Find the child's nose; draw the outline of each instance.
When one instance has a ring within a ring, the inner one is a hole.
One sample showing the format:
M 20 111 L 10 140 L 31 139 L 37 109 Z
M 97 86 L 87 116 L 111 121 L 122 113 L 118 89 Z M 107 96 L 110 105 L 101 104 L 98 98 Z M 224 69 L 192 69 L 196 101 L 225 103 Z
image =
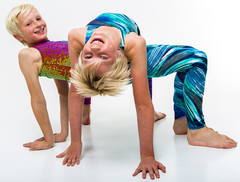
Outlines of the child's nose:
M 97 52 L 101 50 L 101 48 L 97 46 L 93 46 L 92 45 L 91 50 Z
M 41 23 L 39 21 L 35 21 L 34 23 L 36 27 L 41 26 Z

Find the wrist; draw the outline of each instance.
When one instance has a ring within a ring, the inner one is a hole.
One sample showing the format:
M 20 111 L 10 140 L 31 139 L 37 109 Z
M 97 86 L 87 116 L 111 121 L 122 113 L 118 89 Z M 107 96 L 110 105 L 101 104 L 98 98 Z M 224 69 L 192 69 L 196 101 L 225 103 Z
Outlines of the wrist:
M 55 142 L 55 138 L 54 137 L 51 139 L 45 139 L 45 141 L 44 141 L 46 144 L 48 148 L 54 147 L 53 146 Z
M 152 155 L 147 155 L 141 156 L 141 161 L 152 159 L 155 159 L 154 154 Z
M 80 140 L 81 141 L 77 141 L 71 140 L 71 145 L 78 146 L 82 147 L 80 146 L 82 146 L 82 141 Z

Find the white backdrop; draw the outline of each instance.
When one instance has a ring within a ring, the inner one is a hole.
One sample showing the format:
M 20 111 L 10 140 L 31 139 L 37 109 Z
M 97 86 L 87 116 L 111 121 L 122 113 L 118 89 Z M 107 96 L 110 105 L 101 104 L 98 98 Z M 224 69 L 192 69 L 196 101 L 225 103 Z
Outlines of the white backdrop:
M 162 44 L 189 45 L 204 51 L 209 56 L 208 69 L 204 103 L 209 98 L 213 97 L 221 99 L 228 99 L 230 93 L 234 102 L 230 107 L 234 110 L 240 101 L 238 95 L 240 75 L 239 68 L 240 63 L 238 53 L 239 53 L 240 31 L 239 19 L 240 15 L 238 0 L 231 0 L 227 1 L 223 0 L 159 0 L 143 1 L 123 0 L 119 1 L 109 0 L 103 0 L 99 1 L 93 0 L 82 1 L 72 0 L 65 1 L 45 0 L 40 1 L 32 0 L 8 0 L 7 4 L 1 1 L 0 12 L 1 53 L 2 63 L 0 67 L 0 81 L 1 85 L 0 94 L 0 111 L 1 115 L 15 111 L 14 107 L 18 107 L 20 115 L 32 112 L 29 104 L 29 96 L 25 81 L 19 69 L 17 56 L 19 51 L 24 47 L 7 33 L 5 26 L 5 19 L 10 10 L 15 6 L 25 3 L 31 3 L 38 9 L 47 23 L 48 27 L 48 36 L 50 40 L 67 40 L 68 33 L 71 29 L 84 26 L 92 19 L 103 12 L 115 12 L 124 13 L 136 21 L 140 28 L 142 36 L 146 38 L 147 44 Z M 162 94 L 169 93 L 171 98 L 172 93 L 173 75 L 165 78 L 154 80 L 154 96 L 162 97 Z M 41 78 L 43 89 L 49 103 L 53 97 L 57 97 L 56 90 L 52 80 Z M 215 85 L 220 85 L 227 90 L 222 91 Z M 10 101 L 15 101 L 13 106 Z M 163 104 L 159 108 L 165 108 Z M 172 102 L 171 99 L 166 102 Z
M 47 23 L 48 27 L 48 37 L 52 40 L 67 40 L 67 35 L 70 30 L 74 28 L 84 26 L 93 18 L 103 12 L 118 12 L 126 14 L 137 22 L 141 30 L 141 34 L 146 38 L 148 44 L 163 44 L 190 45 L 206 52 L 209 58 L 209 68 L 207 81 L 207 85 L 217 83 L 228 84 L 232 83 L 237 84 L 239 80 L 239 60 L 238 55 L 240 38 L 239 34 L 240 30 L 239 21 L 240 14 L 238 10 L 239 4 L 238 0 L 231 0 L 227 1 L 223 0 L 170 0 L 162 0 L 140 1 L 123 0 L 119 1 L 107 0 L 96 1 L 92 0 L 84 1 L 71 0 L 65 1 L 41 0 L 43 1 L 29 0 L 8 0 L 7 4 L 1 0 L 0 13 L 0 18 L 1 26 L 0 30 L 1 36 L 1 49 L 2 64 L 0 72 L 1 75 L 0 79 L 2 87 L 6 88 L 11 87 L 8 89 L 1 89 L 1 98 L 6 93 L 13 94 L 17 87 L 19 92 L 25 87 L 23 78 L 19 70 L 17 60 L 17 55 L 19 50 L 24 47 L 8 34 L 5 28 L 5 19 L 8 13 L 14 6 L 25 3 L 31 3 L 38 9 Z
M 147 44 L 162 44 L 189 45 L 204 51 L 208 56 L 208 71 L 206 85 L 204 105 L 205 116 L 212 114 L 216 116 L 216 121 L 206 121 L 216 126 L 221 125 L 226 126 L 226 131 L 235 131 L 234 136 L 239 138 L 236 131 L 237 128 L 235 124 L 239 119 L 239 106 L 240 73 L 239 69 L 240 63 L 239 57 L 240 27 L 240 21 L 239 0 L 143 0 L 139 1 L 129 0 L 69 0 L 65 1 L 61 0 L 9 0 L 0 2 L 0 43 L 1 62 L 0 71 L 0 121 L 1 125 L 0 129 L 1 147 L 6 148 L 15 149 L 15 145 L 21 144 L 41 135 L 31 110 L 29 96 L 26 84 L 18 65 L 18 52 L 24 47 L 9 35 L 5 27 L 5 19 L 10 10 L 15 6 L 26 3 L 31 3 L 39 10 L 46 22 L 48 27 L 48 38 L 51 40 L 67 40 L 67 34 L 71 29 L 84 26 L 91 20 L 101 13 L 106 12 L 113 12 L 124 13 L 137 22 L 140 28 L 142 36 L 146 38 Z M 166 111 L 167 107 L 170 111 L 166 113 L 173 118 L 170 106 L 172 108 L 173 76 L 154 80 L 153 99 L 154 104 L 157 110 Z M 40 79 L 48 105 L 48 109 L 51 117 L 58 121 L 58 114 L 58 98 L 56 89 L 52 80 L 42 78 Z M 132 98 L 131 93 L 131 87 L 127 86 L 123 96 L 115 98 L 93 98 L 92 108 L 95 114 L 92 118 L 97 118 L 97 115 L 106 110 L 111 113 L 113 99 L 121 104 L 120 98 L 124 102 Z M 0 156 L 6 156 L 11 157 L 8 150 L 0 150 Z M 124 107 L 134 112 L 133 105 L 133 101 Z M 52 127 L 59 128 L 59 122 L 54 122 Z M 227 120 L 229 115 L 232 115 L 232 122 Z M 29 132 L 26 134 L 22 133 L 23 128 Z M 156 98 L 162 99 L 160 104 Z M 209 103 L 212 98 L 215 102 Z M 122 107 L 116 106 L 116 110 Z

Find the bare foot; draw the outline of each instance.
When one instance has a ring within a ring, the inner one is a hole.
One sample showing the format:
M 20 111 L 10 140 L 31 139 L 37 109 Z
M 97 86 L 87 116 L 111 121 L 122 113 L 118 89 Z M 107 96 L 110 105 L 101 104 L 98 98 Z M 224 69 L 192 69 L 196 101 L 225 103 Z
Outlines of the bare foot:
M 65 135 L 61 133 L 56 133 L 54 134 L 55 142 L 55 143 L 64 142 L 66 141 L 67 135 Z
M 83 116 L 82 120 L 83 118 L 82 123 L 84 125 L 90 125 L 90 114 L 91 110 L 90 107 L 91 105 L 90 104 L 86 104 L 85 106 L 84 104 L 83 111 Z
M 224 135 L 220 134 L 212 129 L 205 126 L 206 127 L 196 130 L 192 130 L 188 129 L 188 131 L 187 138 L 190 145 L 201 146 L 209 147 L 226 149 L 233 148 L 237 146 L 237 142 L 236 142 L 230 138 Z
M 162 119 L 166 117 L 166 114 L 164 113 L 159 112 L 155 111 L 154 112 L 154 122 L 155 122 Z
M 186 116 L 185 118 L 177 119 L 174 121 L 173 129 L 175 134 L 178 135 L 180 135 L 187 134 L 188 130 L 187 121 Z

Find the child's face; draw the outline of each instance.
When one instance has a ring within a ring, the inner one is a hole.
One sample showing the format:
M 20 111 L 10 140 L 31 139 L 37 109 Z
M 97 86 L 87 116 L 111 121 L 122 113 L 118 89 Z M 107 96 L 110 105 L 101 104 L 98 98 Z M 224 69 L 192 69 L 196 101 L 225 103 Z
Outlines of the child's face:
M 32 9 L 29 14 L 24 14 L 20 17 L 18 17 L 19 25 L 19 30 L 21 31 L 22 35 L 21 37 L 18 37 L 18 40 L 23 41 L 30 47 L 34 46 L 34 45 L 44 41 L 47 39 L 47 27 L 45 22 L 42 18 L 40 14 L 34 9 Z
M 110 70 L 117 57 L 119 51 L 111 38 L 104 33 L 99 31 L 94 31 L 90 39 L 89 40 L 85 45 L 82 51 L 82 56 L 83 66 L 89 64 L 93 62 L 101 62 L 96 73 L 96 75 L 100 75 Z

